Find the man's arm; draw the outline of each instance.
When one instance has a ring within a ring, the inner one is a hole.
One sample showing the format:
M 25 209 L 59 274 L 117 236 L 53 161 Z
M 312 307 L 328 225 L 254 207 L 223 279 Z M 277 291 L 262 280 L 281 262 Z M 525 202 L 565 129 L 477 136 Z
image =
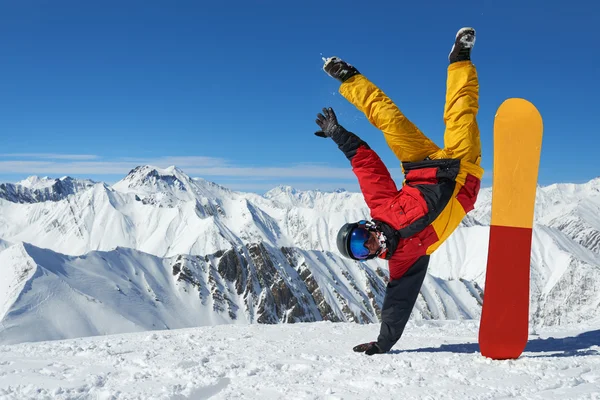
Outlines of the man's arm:
M 373 210 L 398 193 L 398 190 L 387 168 L 378 155 L 361 139 L 353 133 L 348 131 L 338 123 L 335 114 L 331 108 L 323 109 L 323 114 L 319 114 L 316 122 L 322 130 L 315 133 L 318 137 L 331 137 L 351 163 L 354 174 L 357 176 L 360 187 L 368 207 Z

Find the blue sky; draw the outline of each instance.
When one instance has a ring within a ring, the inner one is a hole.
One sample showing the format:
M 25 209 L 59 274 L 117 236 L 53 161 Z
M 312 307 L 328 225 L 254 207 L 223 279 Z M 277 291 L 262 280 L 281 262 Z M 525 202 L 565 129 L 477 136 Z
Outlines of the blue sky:
M 66 175 L 116 182 L 138 164 L 176 165 L 192 176 L 205 178 L 237 190 L 262 192 L 281 184 L 307 189 L 359 189 L 346 159 L 331 141 L 313 136 L 316 115 L 324 105 L 335 108 L 341 124 L 359 135 L 379 153 L 397 179 L 402 179 L 398 162 L 381 135 L 364 116 L 337 93 L 338 83 L 323 72 L 321 56 L 338 56 L 350 62 L 385 91 L 414 123 L 438 144 L 443 143 L 443 107 L 448 53 L 457 30 L 463 26 L 475 26 L 478 36 L 472 58 L 478 69 L 481 94 L 479 120 L 483 148 L 484 186 L 491 185 L 493 115 L 496 109 L 507 97 L 524 97 L 536 104 L 542 114 L 545 128 L 539 183 L 584 182 L 600 175 L 596 154 L 600 141 L 596 115 L 600 106 L 599 3 L 587 1 L 524 1 L 520 0 L 463 2 L 435 1 L 400 2 L 248 1 L 218 2 L 188 1 L 32 1 L 0 1 L 0 182 L 14 182 L 31 175 L 58 177 Z

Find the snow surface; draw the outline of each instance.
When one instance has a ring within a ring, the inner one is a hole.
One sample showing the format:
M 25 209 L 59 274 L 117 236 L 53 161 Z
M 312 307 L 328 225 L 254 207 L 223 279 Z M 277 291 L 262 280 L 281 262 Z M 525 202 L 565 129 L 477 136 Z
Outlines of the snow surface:
M 50 399 L 171 399 L 361 399 L 557 399 L 600 399 L 600 324 L 544 329 L 531 336 L 525 351 L 518 360 L 495 361 L 481 356 L 476 343 L 478 323 L 471 321 L 409 322 L 405 335 L 390 354 L 369 356 L 352 352 L 352 346 L 375 338 L 379 328 L 375 325 L 323 322 L 279 325 L 228 325 L 45 342 L 0 346 L 0 400 Z
M 12 244 L 11 243 L 6 241 L 2 239 L 0 239 L 0 251 L 1 251 L 7 248 L 12 246 Z

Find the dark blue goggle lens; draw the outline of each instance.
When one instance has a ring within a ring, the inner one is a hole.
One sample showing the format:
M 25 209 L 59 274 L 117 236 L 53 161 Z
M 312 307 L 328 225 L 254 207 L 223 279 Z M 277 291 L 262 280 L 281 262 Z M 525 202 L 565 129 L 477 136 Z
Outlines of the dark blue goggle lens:
M 352 232 L 350 236 L 350 250 L 353 256 L 359 259 L 363 259 L 369 256 L 370 250 L 364 246 L 367 241 L 370 237 L 370 233 L 366 229 L 360 228 L 355 228 Z

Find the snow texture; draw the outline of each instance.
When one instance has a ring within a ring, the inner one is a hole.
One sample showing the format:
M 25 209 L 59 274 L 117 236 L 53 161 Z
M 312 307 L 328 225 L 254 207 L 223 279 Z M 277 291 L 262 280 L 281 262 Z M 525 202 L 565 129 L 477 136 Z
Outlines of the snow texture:
M 351 347 L 377 335 L 377 326 L 324 322 L 278 325 L 226 325 L 170 331 L 160 331 L 5 346 L 0 346 L 0 400 L 85 399 L 178 399 L 393 399 L 538 399 L 543 400 L 600 399 L 600 329 L 584 325 L 566 328 L 546 328 L 531 336 L 525 352 L 518 360 L 494 361 L 481 356 L 476 343 L 477 323 L 472 321 L 410 322 L 401 343 L 389 354 L 369 356 L 352 352 Z

